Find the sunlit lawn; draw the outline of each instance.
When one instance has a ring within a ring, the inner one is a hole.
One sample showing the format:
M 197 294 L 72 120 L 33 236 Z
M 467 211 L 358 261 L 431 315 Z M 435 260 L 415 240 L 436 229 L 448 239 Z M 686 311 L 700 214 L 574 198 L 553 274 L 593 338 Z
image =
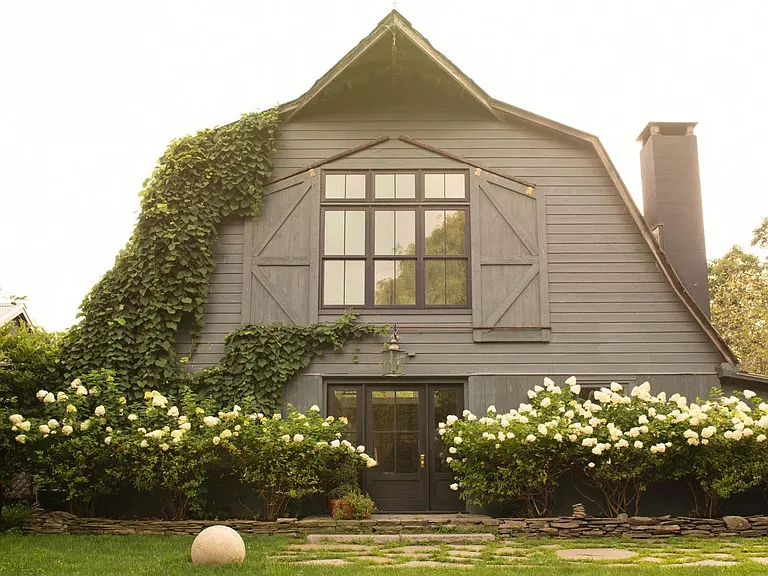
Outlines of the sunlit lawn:
M 408 575 L 425 574 L 440 576 L 465 572 L 458 568 L 410 568 L 368 565 L 336 566 L 305 566 L 267 559 L 297 540 L 265 536 L 245 536 L 247 556 L 243 566 L 215 567 L 193 566 L 189 559 L 189 550 L 193 539 L 189 537 L 131 536 L 38 536 L 0 535 L 0 573 L 17 576 L 36 575 L 77 576 L 140 575 L 237 574 L 301 575 L 320 576 L 334 574 Z M 609 562 L 569 563 L 558 558 L 551 548 L 536 549 L 529 559 L 535 566 L 525 568 L 512 565 L 501 567 L 484 565 L 482 561 L 469 572 L 481 576 L 503 573 L 547 575 L 576 574 L 593 576 L 634 574 L 641 575 L 663 573 L 709 575 L 730 574 L 739 575 L 768 574 L 768 566 L 759 564 L 749 559 L 750 553 L 768 557 L 768 540 L 756 539 L 704 540 L 676 538 L 659 542 L 616 540 L 518 540 L 513 544 L 506 542 L 490 543 L 491 547 L 514 545 L 527 548 L 556 543 L 563 547 L 619 547 L 631 549 L 646 555 L 662 554 L 702 558 L 701 554 L 729 552 L 742 563 L 737 567 L 668 567 L 640 563 L 629 566 L 604 566 Z M 733 542 L 739 546 L 724 547 L 723 542 Z M 697 550 L 693 552 L 676 552 L 680 548 Z M 329 553 L 320 552 L 316 557 L 329 557 Z

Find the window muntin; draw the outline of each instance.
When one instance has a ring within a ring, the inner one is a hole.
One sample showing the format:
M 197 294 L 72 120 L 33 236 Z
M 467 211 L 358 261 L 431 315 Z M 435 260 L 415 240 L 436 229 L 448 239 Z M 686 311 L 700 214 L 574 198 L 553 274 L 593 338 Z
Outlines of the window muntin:
M 467 307 L 469 302 L 469 250 L 467 173 L 426 171 L 380 172 L 370 171 L 366 173 L 324 173 L 322 296 L 321 305 L 325 307 L 337 306 L 434 308 L 447 307 Z M 350 185 L 349 176 L 356 177 Z

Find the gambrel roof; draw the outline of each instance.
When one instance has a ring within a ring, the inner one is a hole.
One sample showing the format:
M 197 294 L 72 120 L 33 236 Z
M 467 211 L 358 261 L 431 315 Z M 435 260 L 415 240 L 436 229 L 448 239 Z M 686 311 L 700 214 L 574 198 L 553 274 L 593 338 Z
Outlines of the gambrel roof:
M 652 235 L 651 229 L 635 203 L 598 137 L 495 99 L 490 96 L 470 78 L 460 70 L 411 25 L 412 24 L 394 9 L 377 25 L 375 29 L 326 73 L 305 93 L 298 98 L 281 106 L 280 111 L 283 121 L 287 122 L 307 107 L 331 93 L 335 83 L 350 83 L 349 79 L 344 80 L 343 75 L 348 73 L 373 49 L 392 38 L 393 53 L 397 38 L 404 38 L 427 59 L 444 73 L 460 88 L 462 97 L 471 101 L 502 122 L 509 120 L 522 120 L 538 127 L 564 135 L 585 143 L 593 149 L 616 188 L 634 222 L 654 257 L 658 267 L 677 295 L 722 355 L 726 361 L 734 365 L 739 364 L 736 357 L 688 292 L 663 251 Z M 528 182 L 510 175 L 504 175 L 528 186 L 535 187 L 535 182 Z M 432 151 L 457 159 L 454 155 L 433 148 Z M 476 165 L 472 160 L 461 158 L 460 160 L 470 165 Z M 316 167 L 328 161 L 327 159 L 306 168 Z M 364 146 L 371 146 L 381 143 L 379 139 Z M 352 154 L 359 149 L 347 151 Z M 418 146 L 424 143 L 411 142 Z

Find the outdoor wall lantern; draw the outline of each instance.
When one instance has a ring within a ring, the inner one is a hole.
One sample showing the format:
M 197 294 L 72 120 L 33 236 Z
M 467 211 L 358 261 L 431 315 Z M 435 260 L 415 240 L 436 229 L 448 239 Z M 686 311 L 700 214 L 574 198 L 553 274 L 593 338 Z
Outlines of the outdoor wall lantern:
M 388 367 L 389 371 L 384 375 L 391 376 L 403 376 L 403 366 L 405 359 L 409 354 L 405 351 L 400 349 L 399 343 L 399 336 L 397 332 L 397 324 L 394 323 L 390 335 L 390 339 L 389 343 L 384 345 L 383 355 L 385 353 L 385 359 L 384 364 Z

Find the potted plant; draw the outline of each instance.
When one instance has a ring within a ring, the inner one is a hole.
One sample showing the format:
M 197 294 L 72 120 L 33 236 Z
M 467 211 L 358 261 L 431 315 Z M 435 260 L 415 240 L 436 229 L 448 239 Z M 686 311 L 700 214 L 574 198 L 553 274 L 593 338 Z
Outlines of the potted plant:
M 362 493 L 357 485 L 341 487 L 331 495 L 331 513 L 334 518 L 339 519 L 362 519 L 369 518 L 373 513 L 375 509 L 375 504 L 368 494 Z

